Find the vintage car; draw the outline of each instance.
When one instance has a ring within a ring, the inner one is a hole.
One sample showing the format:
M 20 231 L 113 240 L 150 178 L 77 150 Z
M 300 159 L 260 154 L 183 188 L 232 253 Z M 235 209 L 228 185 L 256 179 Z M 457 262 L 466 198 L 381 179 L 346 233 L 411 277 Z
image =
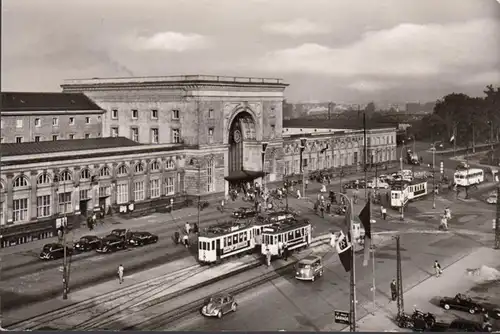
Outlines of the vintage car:
M 484 328 L 482 324 L 478 322 L 470 320 L 464 319 L 456 319 L 451 322 L 449 326 L 445 331 L 446 332 L 487 332 L 491 331 L 491 328 Z
M 309 280 L 314 282 L 317 277 L 322 277 L 324 270 L 321 257 L 311 255 L 306 257 L 299 261 L 296 265 L 296 271 L 295 278 L 299 280 Z
M 110 253 L 118 250 L 122 250 L 127 248 L 127 244 L 124 238 L 112 234 L 102 238 L 96 250 L 97 252 L 102 253 Z
M 454 297 L 445 297 L 440 300 L 440 306 L 447 310 L 454 309 L 462 311 L 466 311 L 472 314 L 483 311 L 482 305 L 474 301 L 469 297 L 463 294 L 458 294 Z
M 249 207 L 241 207 L 239 208 L 233 212 L 233 216 L 236 218 L 238 218 L 242 219 L 254 217 L 257 215 L 257 211 L 253 208 Z
M 110 235 L 113 235 L 124 238 L 126 236 L 127 230 L 125 229 L 116 229 L 112 230 Z
M 78 252 L 85 252 L 96 249 L 100 243 L 100 238 L 96 236 L 92 235 L 85 235 L 87 236 L 82 236 L 78 241 L 74 243 L 74 249 Z
M 132 232 L 130 237 L 128 241 L 129 244 L 133 246 L 141 246 L 158 242 L 159 239 L 157 235 L 152 234 L 149 232 Z
M 201 312 L 203 316 L 210 317 L 216 317 L 220 318 L 224 315 L 230 312 L 235 312 L 237 309 L 237 303 L 232 295 L 226 293 L 222 294 L 215 295 L 206 299 L 203 306 L 202 305 Z
M 381 189 L 387 189 L 390 187 L 388 183 L 383 180 L 379 178 L 378 180 L 374 179 L 367 182 L 367 188 L 369 188 L 376 189 L 374 188 Z
M 52 243 L 50 244 L 46 244 L 43 248 L 41 254 L 40 252 L 39 258 L 43 260 L 48 260 L 59 259 L 64 257 L 64 247 L 62 244 L 56 243 Z M 66 255 L 68 256 L 72 255 L 73 251 L 72 248 L 66 247 Z

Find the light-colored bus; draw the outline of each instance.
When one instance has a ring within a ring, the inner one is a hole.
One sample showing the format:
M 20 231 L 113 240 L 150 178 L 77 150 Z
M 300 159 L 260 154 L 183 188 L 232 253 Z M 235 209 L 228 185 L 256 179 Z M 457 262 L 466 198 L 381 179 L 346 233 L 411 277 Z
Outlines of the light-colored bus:
M 463 186 L 465 187 L 473 185 L 476 185 L 481 183 L 484 182 L 484 171 L 481 169 L 475 168 L 472 168 L 468 169 L 456 170 L 454 174 L 454 183 L 459 186 Z

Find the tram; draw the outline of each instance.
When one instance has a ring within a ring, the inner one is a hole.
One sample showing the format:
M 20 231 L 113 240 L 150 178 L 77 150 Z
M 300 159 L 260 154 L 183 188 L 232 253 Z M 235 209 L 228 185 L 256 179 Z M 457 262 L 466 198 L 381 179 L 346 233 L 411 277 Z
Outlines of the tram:
M 423 180 L 419 180 L 415 179 L 410 182 L 406 181 L 399 181 L 394 184 L 391 189 L 391 208 L 400 208 L 405 206 L 408 202 L 425 196 L 428 192 L 427 181 Z
M 262 242 L 261 253 L 265 256 L 269 250 L 272 256 L 278 256 L 279 254 L 278 244 L 286 242 L 289 250 L 291 251 L 296 249 L 309 247 L 312 239 L 312 232 L 311 223 L 307 220 L 288 219 L 279 223 L 273 224 L 264 228 L 262 232 Z
M 454 173 L 454 183 L 459 186 L 466 187 L 479 184 L 484 182 L 484 170 L 477 168 L 470 168 L 466 169 L 458 170 Z

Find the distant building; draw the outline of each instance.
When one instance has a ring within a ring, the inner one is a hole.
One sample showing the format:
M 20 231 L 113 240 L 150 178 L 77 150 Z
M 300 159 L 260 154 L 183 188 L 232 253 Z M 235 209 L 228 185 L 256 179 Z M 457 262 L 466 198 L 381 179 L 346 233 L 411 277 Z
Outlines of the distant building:
M 83 94 L 77 93 L 13 92 L 1 92 L 1 98 L 2 102 L 0 114 L 1 118 L 1 143 L 16 143 L 33 142 L 53 140 L 97 138 L 102 136 L 102 116 L 105 111 Z
M 434 112 L 435 102 L 428 102 L 423 104 L 419 103 L 407 103 L 406 106 L 406 113 L 411 114 L 426 114 Z

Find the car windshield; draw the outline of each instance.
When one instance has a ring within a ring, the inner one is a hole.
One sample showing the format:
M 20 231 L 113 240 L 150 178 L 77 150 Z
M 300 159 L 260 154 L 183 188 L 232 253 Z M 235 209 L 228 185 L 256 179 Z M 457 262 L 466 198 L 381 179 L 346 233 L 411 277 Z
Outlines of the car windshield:
M 310 264 L 302 263 L 299 262 L 298 264 L 298 268 L 301 269 L 310 269 L 311 267 L 311 265 Z
M 53 247 L 53 245 L 46 245 L 43 247 L 43 251 L 50 251 Z
M 211 297 L 210 299 L 210 303 L 217 304 L 222 304 L 222 297 Z
M 90 240 L 86 238 L 82 238 L 78 241 L 81 243 L 88 243 L 89 241 Z

